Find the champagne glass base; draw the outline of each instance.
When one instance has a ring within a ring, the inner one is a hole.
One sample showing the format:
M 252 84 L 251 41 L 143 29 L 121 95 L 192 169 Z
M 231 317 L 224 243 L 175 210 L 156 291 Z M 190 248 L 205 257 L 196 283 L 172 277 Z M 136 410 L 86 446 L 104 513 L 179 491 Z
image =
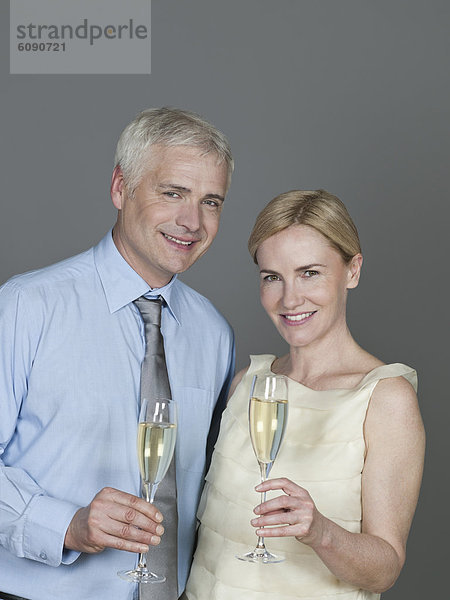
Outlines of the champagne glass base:
M 265 549 L 256 549 L 243 555 L 236 555 L 236 558 L 242 561 L 257 563 L 262 564 L 273 564 L 283 562 L 286 558 L 279 556 L 275 555 L 269 552 Z
M 167 580 L 165 576 L 155 574 L 147 570 L 144 571 L 140 570 L 130 570 L 126 571 L 119 571 L 117 574 L 119 577 L 127 581 L 141 584 L 158 583 L 163 583 Z

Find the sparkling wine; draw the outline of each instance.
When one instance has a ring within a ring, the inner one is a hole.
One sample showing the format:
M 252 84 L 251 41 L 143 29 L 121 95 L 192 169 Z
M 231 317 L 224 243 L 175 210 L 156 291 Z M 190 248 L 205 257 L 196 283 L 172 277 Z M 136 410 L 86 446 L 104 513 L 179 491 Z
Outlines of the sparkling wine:
M 265 464 L 271 464 L 276 458 L 284 433 L 287 420 L 288 404 L 287 400 L 263 400 L 253 397 L 250 402 L 249 415 L 250 434 L 253 447 L 256 456 L 259 462 Z
M 176 438 L 176 424 L 164 423 L 139 422 L 137 443 L 139 462 L 139 466 L 143 482 L 149 484 L 159 484 L 164 477 L 170 464 L 173 454 Z

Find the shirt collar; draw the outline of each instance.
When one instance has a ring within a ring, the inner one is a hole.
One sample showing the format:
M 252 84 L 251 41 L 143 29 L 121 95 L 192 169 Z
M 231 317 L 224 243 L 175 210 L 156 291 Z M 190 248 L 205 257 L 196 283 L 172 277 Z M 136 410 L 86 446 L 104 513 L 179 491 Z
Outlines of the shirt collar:
M 169 283 L 160 288 L 150 288 L 143 278 L 126 262 L 116 247 L 112 237 L 112 229 L 107 234 L 94 249 L 94 261 L 103 288 L 110 312 L 113 313 L 142 296 L 153 298 L 160 296 L 164 299 L 170 311 L 179 324 L 180 322 L 180 315 L 178 297 L 178 286 L 177 275 L 173 276 Z

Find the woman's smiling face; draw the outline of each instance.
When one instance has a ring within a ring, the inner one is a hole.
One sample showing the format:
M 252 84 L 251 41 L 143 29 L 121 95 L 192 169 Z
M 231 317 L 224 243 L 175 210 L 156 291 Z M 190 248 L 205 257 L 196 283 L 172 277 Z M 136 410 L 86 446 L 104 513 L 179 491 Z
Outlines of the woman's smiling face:
M 293 225 L 263 241 L 257 251 L 257 259 L 260 272 L 260 293 L 262 305 L 284 339 L 293 347 L 303 347 L 338 332 L 342 327 L 346 327 L 345 317 L 347 289 L 356 287 L 359 279 L 362 257 L 358 253 L 347 265 L 339 253 L 323 235 L 310 226 L 302 225 Z

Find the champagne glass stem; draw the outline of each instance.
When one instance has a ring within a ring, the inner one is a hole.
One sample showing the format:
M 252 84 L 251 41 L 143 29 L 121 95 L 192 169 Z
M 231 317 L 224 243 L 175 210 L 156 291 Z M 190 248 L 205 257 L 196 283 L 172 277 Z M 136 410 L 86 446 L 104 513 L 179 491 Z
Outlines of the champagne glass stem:
M 263 483 L 267 480 L 272 464 L 270 463 L 266 464 L 258 461 L 259 463 L 261 478 L 261 483 Z M 261 551 L 262 553 L 266 551 L 264 538 L 263 536 L 259 536 L 257 541 L 256 550 Z M 261 492 L 261 504 L 266 501 L 266 491 Z
M 157 490 L 158 484 L 154 484 L 148 483 L 143 482 L 142 489 L 145 500 L 153 505 L 154 498 Z M 144 574 L 148 574 L 147 561 L 147 553 L 139 553 L 138 564 L 136 570 Z

